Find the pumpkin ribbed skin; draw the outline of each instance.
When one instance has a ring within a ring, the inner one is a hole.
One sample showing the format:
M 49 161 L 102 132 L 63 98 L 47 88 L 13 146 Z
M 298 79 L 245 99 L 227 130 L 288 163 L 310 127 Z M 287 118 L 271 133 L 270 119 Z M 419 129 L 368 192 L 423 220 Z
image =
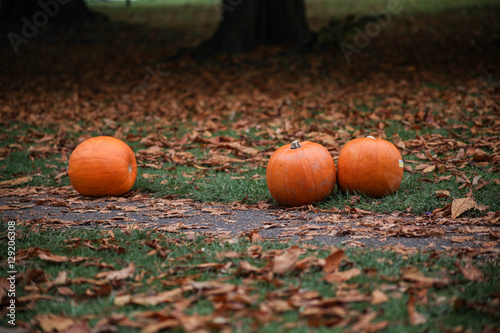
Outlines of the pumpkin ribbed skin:
M 88 139 L 83 142 L 76 147 L 70 156 L 68 167 L 68 174 L 73 188 L 82 195 L 99 197 L 106 196 L 119 196 L 125 194 L 131 189 L 135 182 L 137 173 L 137 167 L 135 155 L 129 146 L 121 140 L 107 136 L 101 136 Z
M 382 139 L 376 139 L 372 137 L 354 139 L 350 141 L 341 149 L 337 164 L 337 180 L 339 188 L 343 191 L 355 192 L 359 192 L 372 197 L 382 197 L 388 194 L 394 194 L 400 186 L 403 176 L 403 162 L 402 157 L 398 149 L 391 143 Z
M 299 206 L 309 204 L 323 200 L 334 190 L 336 178 L 335 165 L 332 157 L 326 148 L 319 144 L 307 141 L 300 143 L 300 147 L 293 149 L 291 144 L 285 145 L 276 150 L 271 157 L 267 165 L 266 174 L 267 186 L 272 196 L 279 205 L 286 206 Z

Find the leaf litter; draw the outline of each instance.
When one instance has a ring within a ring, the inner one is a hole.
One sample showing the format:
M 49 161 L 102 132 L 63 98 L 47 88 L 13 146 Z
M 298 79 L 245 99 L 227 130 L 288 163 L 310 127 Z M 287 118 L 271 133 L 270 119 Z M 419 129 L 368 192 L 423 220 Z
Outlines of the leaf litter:
M 140 286 L 149 286 L 150 276 L 139 263 L 101 262 L 99 252 L 124 256 L 128 250 L 110 233 L 96 240 L 68 239 L 63 249 L 86 248 L 96 255 L 84 257 L 35 248 L 20 249 L 16 259 L 30 268 L 17 278 L 26 295 L 17 299 L 25 312 L 45 300 L 61 302 L 92 298 L 105 299 L 113 294 L 115 307 L 140 306 L 132 315 L 114 313 L 93 317 L 72 318 L 59 314 L 39 314 L 19 325 L 48 332 L 90 331 L 89 321 L 98 319 L 93 331 L 136 328 L 148 333 L 178 328 L 190 332 L 205 330 L 231 330 L 233 318 L 250 318 L 255 328 L 282 321 L 281 316 L 297 310 L 298 321 L 284 323 L 284 328 L 306 326 L 348 327 L 354 332 L 383 330 L 390 323 L 379 319 L 384 313 L 379 307 L 360 312 L 354 303 L 383 304 L 404 296 L 409 324 L 422 325 L 430 320 L 421 312 L 432 297 L 431 288 L 445 289 L 459 277 L 475 283 L 492 279 L 472 262 L 470 258 L 499 257 L 499 213 L 479 204 L 475 195 L 482 187 L 499 183 L 498 178 L 486 181 L 469 169 L 470 165 L 498 175 L 500 133 L 498 87 L 492 84 L 481 85 L 462 70 L 480 62 L 431 71 L 435 63 L 424 64 L 429 70 L 415 71 L 384 57 L 385 43 L 402 39 L 396 34 L 374 41 L 373 49 L 347 69 L 332 68 L 329 55 L 305 56 L 307 65 L 293 64 L 289 71 L 283 71 L 274 50 L 260 50 L 245 60 L 263 59 L 258 67 L 247 66 L 241 57 L 223 58 L 202 68 L 187 60 L 161 67 L 170 74 L 164 84 L 144 95 L 129 96 L 132 104 L 121 98 L 132 90 L 143 73 L 136 61 L 163 59 L 164 43 L 148 49 L 135 48 L 133 43 L 115 43 L 120 52 L 138 60 L 130 62 L 114 59 L 104 46 L 99 63 L 87 62 L 93 50 L 70 45 L 62 55 L 77 64 L 70 69 L 53 68 L 53 59 L 39 63 L 40 73 L 54 73 L 28 79 L 9 66 L 3 74 L 10 86 L 0 96 L 2 127 L 18 131 L 25 124 L 31 128 L 0 148 L 0 160 L 25 150 L 32 161 L 56 155 L 55 164 L 0 180 L 1 218 L 15 219 L 18 226 L 49 230 L 98 227 L 108 231 L 119 229 L 127 233 L 152 227 L 163 235 L 188 233 L 197 230 L 211 241 L 237 243 L 240 237 L 251 242 L 246 251 L 220 251 L 220 262 L 199 262 L 189 266 L 191 257 L 174 258 L 188 267 L 169 259 L 171 247 L 153 239 L 143 240 L 144 256 L 157 256 L 171 265 L 157 279 L 170 289 L 134 292 Z M 120 198 L 92 200 L 78 196 L 68 186 L 65 165 L 73 148 L 92 133 L 113 135 L 134 144 L 143 179 L 154 182 L 156 170 L 190 166 L 196 170 L 185 174 L 186 180 L 207 177 L 207 168 L 239 174 L 242 168 L 263 168 L 274 149 L 297 138 L 322 143 L 337 159 L 341 146 L 352 138 L 370 134 L 391 140 L 402 152 L 408 173 L 421 174 L 423 183 L 447 184 L 452 181 L 470 192 L 466 197 L 457 197 L 449 188 L 435 193 L 445 204 L 417 217 L 409 213 L 378 214 L 356 207 L 362 198 L 353 195 L 345 208 L 321 209 L 313 206 L 287 210 L 276 209 L 269 202 L 221 204 L 200 203 L 188 198 L 154 198 L 139 192 Z M 371 274 L 370 268 L 354 266 L 342 249 L 327 247 L 325 259 L 310 255 L 306 244 L 271 251 L 262 246 L 266 240 L 315 239 L 326 236 L 339 239 L 345 247 L 365 246 L 377 240 L 403 256 L 411 255 L 423 246 L 402 246 L 405 240 L 427 240 L 428 249 L 438 248 L 466 259 L 433 278 L 411 267 L 396 277 L 379 277 L 386 282 L 371 291 L 363 289 L 358 279 Z M 312 272 L 319 272 L 318 281 L 327 282 L 336 293 L 330 296 L 283 282 L 286 276 Z M 485 302 L 446 298 L 455 308 L 497 314 L 498 292 Z M 264 211 L 264 218 L 229 232 L 219 226 L 225 217 L 237 222 L 240 213 Z M 243 283 L 232 283 L 218 275 L 211 281 L 199 281 L 199 275 L 174 276 L 174 269 L 223 273 L 239 278 Z M 184 311 L 204 299 L 215 309 L 208 316 Z M 392 121 L 403 129 L 420 133 L 414 138 L 403 138 L 387 129 Z M 76 265 L 100 270 L 91 277 L 74 276 L 68 273 Z M 48 174 L 59 187 L 36 187 L 29 182 Z M 253 284 L 261 281 L 277 287 L 258 299 Z M 457 85 L 447 90 L 421 85 L 421 81 L 449 84 L 451 76 Z M 170 239 L 175 245 L 189 247 L 196 237 L 192 232 L 181 240 Z M 57 276 L 48 276 L 41 267 L 61 265 Z M 29 94 L 38 90 L 39 79 L 43 79 L 50 92 Z M 366 66 L 385 68 L 385 72 L 366 71 Z M 84 293 L 73 290 L 72 286 L 88 286 Z M 478 218 L 467 214 L 474 210 L 482 213 Z M 68 94 L 67 87 L 78 87 L 76 92 Z M 475 29 L 490 29 L 479 22 Z M 37 129 L 58 129 L 49 134 Z M 1 278 L 2 293 L 8 282 Z M 30 60 L 29 51 L 19 56 Z M 413 38 L 408 53 L 417 44 Z M 203 154 L 192 153 L 201 147 Z M 2 304 L 8 299 L 1 293 Z M 466 331 L 457 326 L 453 331 Z

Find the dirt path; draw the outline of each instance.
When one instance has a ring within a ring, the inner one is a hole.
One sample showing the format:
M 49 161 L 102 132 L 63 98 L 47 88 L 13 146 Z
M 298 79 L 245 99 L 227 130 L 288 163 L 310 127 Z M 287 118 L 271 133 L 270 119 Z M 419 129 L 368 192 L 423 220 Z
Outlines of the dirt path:
M 284 209 L 264 203 L 257 205 L 247 205 L 242 203 L 224 204 L 199 203 L 189 199 L 156 198 L 140 193 L 124 198 L 89 198 L 80 196 L 70 188 L 41 188 L 30 187 L 15 189 L 0 189 L 0 218 L 6 220 L 16 220 L 20 222 L 52 228 L 143 228 L 154 227 L 165 232 L 180 233 L 194 232 L 226 237 L 237 236 L 260 237 L 265 239 L 313 241 L 334 245 L 389 247 L 402 250 L 415 249 L 457 250 L 471 251 L 477 254 L 494 255 L 500 254 L 500 232 L 499 217 L 494 216 L 478 218 L 459 218 L 455 220 L 448 218 L 436 218 L 397 213 L 386 215 L 362 211 L 355 208 L 347 208 L 341 211 L 335 209 L 328 211 L 315 209 L 311 207 L 299 209 Z

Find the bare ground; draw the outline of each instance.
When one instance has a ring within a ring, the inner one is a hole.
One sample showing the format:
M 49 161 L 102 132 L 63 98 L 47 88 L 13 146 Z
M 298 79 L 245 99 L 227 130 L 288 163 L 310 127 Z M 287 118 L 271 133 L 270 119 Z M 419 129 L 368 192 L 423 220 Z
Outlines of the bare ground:
M 256 205 L 248 205 L 244 203 L 223 204 L 217 203 L 200 203 L 189 199 L 167 198 L 156 198 L 146 194 L 136 192 L 120 198 L 111 197 L 97 198 L 82 197 L 70 188 L 46 188 L 28 187 L 15 189 L 0 189 L 0 218 L 4 220 L 16 220 L 20 223 L 47 228 L 99 228 L 108 229 L 151 228 L 168 233 L 199 233 L 222 237 L 248 237 L 253 240 L 279 240 L 314 241 L 335 246 L 351 246 L 389 248 L 399 251 L 433 250 L 470 253 L 475 255 L 496 256 L 500 254 L 500 229 L 497 215 L 475 218 L 468 217 L 452 219 L 448 217 L 416 216 L 405 213 L 395 212 L 389 215 L 363 211 L 350 206 L 343 209 L 321 210 L 311 206 L 292 209 L 281 208 L 263 202 Z

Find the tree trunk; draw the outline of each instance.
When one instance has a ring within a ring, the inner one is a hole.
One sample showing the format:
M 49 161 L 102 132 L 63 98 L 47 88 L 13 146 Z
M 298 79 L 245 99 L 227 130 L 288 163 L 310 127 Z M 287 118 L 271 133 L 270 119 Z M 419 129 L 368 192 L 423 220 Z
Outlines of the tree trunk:
M 315 38 L 308 25 L 305 13 L 304 0 L 223 0 L 221 10 L 221 22 L 212 37 L 208 40 L 200 44 L 199 48 L 202 52 L 211 54 L 226 53 L 238 53 L 250 51 L 259 45 L 291 45 L 294 52 L 305 50 L 313 44 Z

